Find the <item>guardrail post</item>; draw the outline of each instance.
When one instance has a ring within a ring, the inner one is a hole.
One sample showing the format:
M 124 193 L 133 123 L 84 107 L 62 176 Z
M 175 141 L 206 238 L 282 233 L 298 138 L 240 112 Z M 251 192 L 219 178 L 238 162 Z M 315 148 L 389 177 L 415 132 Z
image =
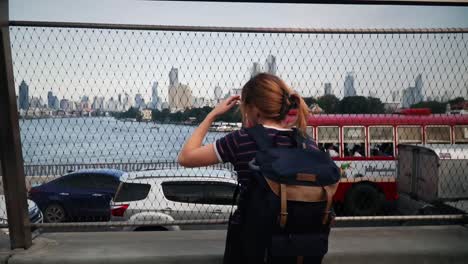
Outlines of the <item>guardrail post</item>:
M 32 244 L 27 201 L 24 171 L 19 129 L 17 106 L 15 92 L 12 61 L 9 32 L 8 0 L 0 0 L 0 26 L 1 30 L 0 39 L 0 153 L 2 173 L 10 236 L 11 248 L 29 248 Z

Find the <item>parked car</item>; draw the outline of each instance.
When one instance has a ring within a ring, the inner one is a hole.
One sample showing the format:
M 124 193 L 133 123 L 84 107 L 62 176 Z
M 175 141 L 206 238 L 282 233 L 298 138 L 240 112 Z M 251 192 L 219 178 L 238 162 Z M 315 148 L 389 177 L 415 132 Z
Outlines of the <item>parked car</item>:
M 28 209 L 29 219 L 31 223 L 42 223 L 43 221 L 43 217 L 42 213 L 39 208 L 34 201 L 28 199 Z M 0 224 L 8 224 L 7 213 L 6 204 L 4 195 L 0 195 Z M 6 233 L 8 232 L 8 228 L 5 228 L 1 230 Z
M 227 219 L 231 211 L 233 195 L 237 184 L 235 173 L 227 170 L 207 169 L 164 169 L 160 170 L 151 170 L 135 172 L 131 172 L 122 177 L 120 185 L 112 203 L 112 221 L 145 222 L 144 226 L 135 226 L 122 228 L 127 231 L 174 230 L 180 230 L 179 226 L 170 224 L 176 220 L 206 220 Z
M 42 185 L 33 187 L 29 191 L 29 198 L 35 201 L 44 214 L 44 219 L 46 222 L 55 223 L 67 221 L 108 221 L 110 218 L 110 202 L 114 195 L 120 183 L 120 178 L 126 173 L 120 170 L 108 169 L 87 169 L 70 173 Z

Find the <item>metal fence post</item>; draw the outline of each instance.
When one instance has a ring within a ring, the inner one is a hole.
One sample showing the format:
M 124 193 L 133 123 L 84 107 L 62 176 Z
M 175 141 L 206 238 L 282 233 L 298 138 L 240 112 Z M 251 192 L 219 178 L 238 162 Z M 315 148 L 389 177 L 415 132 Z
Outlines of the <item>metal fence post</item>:
M 0 25 L 1 29 L 0 42 L 0 143 L 0 153 L 4 190 L 8 219 L 10 235 L 11 248 L 28 248 L 32 245 L 32 241 L 28 213 L 28 208 L 26 196 L 26 189 L 19 129 L 18 116 L 15 92 L 11 51 L 9 34 L 8 0 L 0 0 Z

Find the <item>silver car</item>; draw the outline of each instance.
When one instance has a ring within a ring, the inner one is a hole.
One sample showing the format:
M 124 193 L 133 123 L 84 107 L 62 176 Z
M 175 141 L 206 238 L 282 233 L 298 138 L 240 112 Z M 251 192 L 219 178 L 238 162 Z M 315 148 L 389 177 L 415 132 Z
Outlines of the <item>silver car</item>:
M 167 169 L 132 172 L 122 176 L 121 181 L 113 201 L 111 202 L 112 212 L 111 221 L 123 221 L 136 224 L 122 229 L 127 231 L 172 230 L 179 230 L 181 226 L 170 224 L 176 220 L 218 220 L 227 219 L 233 207 L 233 195 L 237 185 L 235 172 L 217 169 Z
M 42 223 L 43 221 L 43 215 L 39 208 L 34 201 L 28 199 L 28 210 L 29 218 L 31 223 Z M 8 224 L 7 213 L 6 207 L 5 196 L 4 195 L 0 195 L 0 224 Z M 0 230 L 4 232 L 4 233 L 8 233 L 8 229 L 4 228 Z

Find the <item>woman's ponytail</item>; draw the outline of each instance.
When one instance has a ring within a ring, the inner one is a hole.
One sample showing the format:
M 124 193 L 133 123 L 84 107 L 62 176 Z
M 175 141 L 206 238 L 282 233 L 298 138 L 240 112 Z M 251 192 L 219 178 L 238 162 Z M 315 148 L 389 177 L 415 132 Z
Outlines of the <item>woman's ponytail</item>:
M 307 121 L 309 113 L 309 110 L 305 102 L 302 97 L 295 93 L 290 96 L 291 100 L 293 100 L 292 104 L 296 104 L 297 106 L 297 118 L 295 122 L 295 125 L 304 137 L 306 134 Z

